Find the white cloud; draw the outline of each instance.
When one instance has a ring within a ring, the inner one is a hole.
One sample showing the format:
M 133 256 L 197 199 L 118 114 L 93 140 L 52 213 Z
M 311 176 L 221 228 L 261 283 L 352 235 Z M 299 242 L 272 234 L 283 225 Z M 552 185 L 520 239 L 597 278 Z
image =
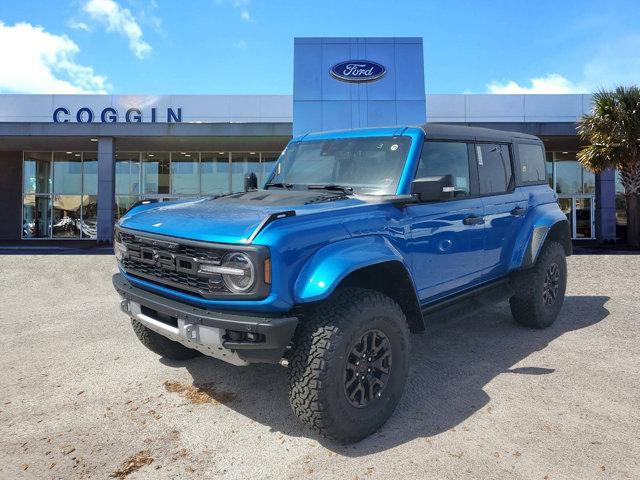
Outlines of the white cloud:
M 128 38 L 130 48 L 138 58 L 143 58 L 152 52 L 152 47 L 142 39 L 143 32 L 130 10 L 126 8 L 122 8 L 118 3 L 113 0 L 89 0 L 84 6 L 84 10 L 89 14 L 92 19 L 106 25 L 107 30 L 117 32 Z
M 513 93 L 589 93 L 604 88 L 610 89 L 618 85 L 640 84 L 640 35 L 630 35 L 600 45 L 594 55 L 584 64 L 580 80 L 571 80 L 557 73 L 551 73 L 544 76 L 531 79 L 528 85 L 522 85 L 512 80 L 504 82 L 493 81 L 487 84 L 487 92 L 492 93 L 504 94 Z
M 250 13 L 249 8 L 248 8 L 252 0 L 231 0 L 229 3 L 234 9 L 239 10 L 240 19 L 247 22 L 252 22 L 253 18 Z M 225 0 L 213 0 L 214 5 L 221 6 L 225 4 Z
M 107 93 L 108 87 L 106 77 L 96 74 L 93 68 L 76 63 L 73 59 L 80 50 L 76 44 L 65 35 L 55 35 L 45 31 L 41 26 L 35 26 L 28 23 L 18 23 L 12 26 L 0 22 L 0 44 L 11 48 L 0 48 L 0 92 L 27 93 L 61 93 L 65 94 L 88 93 Z
M 243 40 L 241 40 L 236 44 L 237 48 L 241 49 L 245 49 L 249 46 L 248 45 L 247 41 Z
M 573 83 L 561 75 L 553 73 L 543 77 L 535 78 L 531 79 L 529 86 L 523 86 L 513 81 L 502 83 L 494 81 L 487 85 L 488 92 L 494 94 L 546 94 L 569 93 L 584 93 L 581 86 Z
M 67 25 L 71 28 L 77 30 L 87 31 L 87 32 L 91 31 L 91 29 L 86 23 L 78 21 L 72 20 L 68 20 Z

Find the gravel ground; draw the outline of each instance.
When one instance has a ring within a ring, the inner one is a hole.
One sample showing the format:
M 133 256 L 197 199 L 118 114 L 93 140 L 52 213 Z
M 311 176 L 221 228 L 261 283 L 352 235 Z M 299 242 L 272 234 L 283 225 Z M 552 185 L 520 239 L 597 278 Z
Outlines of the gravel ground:
M 111 255 L 0 255 L 1 324 L 0 478 L 174 478 L 328 478 L 361 479 L 412 478 L 555 479 L 640 478 L 640 255 L 580 255 L 569 258 L 570 279 L 565 304 L 556 325 L 542 332 L 526 329 L 513 324 L 506 303 L 488 308 L 471 317 L 434 324 L 426 334 L 413 337 L 412 370 L 407 390 L 396 413 L 378 433 L 354 446 L 342 447 L 316 436 L 296 421 L 287 405 L 285 369 L 276 365 L 235 367 L 204 357 L 182 363 L 171 363 L 146 350 L 134 336 L 126 317 L 118 310 L 118 298 L 110 284 L 115 261 Z

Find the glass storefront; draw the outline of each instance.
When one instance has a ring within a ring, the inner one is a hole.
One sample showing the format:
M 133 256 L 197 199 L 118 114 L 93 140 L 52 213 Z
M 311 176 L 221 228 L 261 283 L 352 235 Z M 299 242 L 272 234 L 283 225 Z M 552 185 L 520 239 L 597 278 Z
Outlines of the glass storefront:
M 167 152 L 120 152 L 116 153 L 115 172 L 115 188 L 116 214 L 119 219 L 134 203 L 144 198 L 176 199 L 203 196 L 216 196 L 243 190 L 245 173 L 255 172 L 261 185 L 266 180 L 279 156 L 279 152 L 205 152 L 189 151 Z M 23 227 L 22 238 L 74 239 L 83 238 L 96 238 L 98 169 L 97 152 L 23 152 Z
M 116 201 L 118 217 L 122 216 L 134 203 L 144 198 L 158 198 L 167 199 L 188 198 L 202 196 L 216 196 L 244 190 L 244 175 L 253 171 L 258 177 L 259 184 L 263 183 L 271 172 L 280 152 L 213 152 L 179 151 L 177 152 L 116 152 Z
M 118 219 L 135 203 L 144 198 L 171 199 L 221 195 L 244 190 L 244 175 L 250 172 L 257 173 L 259 184 L 265 183 L 279 156 L 279 152 L 209 152 L 187 151 L 165 152 L 160 151 L 140 152 L 118 151 L 116 155 L 115 174 L 115 195 Z M 97 152 L 64 151 L 60 152 L 24 152 L 23 169 L 23 238 L 96 238 L 98 167 Z M 547 152 L 547 172 L 550 186 L 558 193 L 560 206 L 570 223 L 573 238 L 595 238 L 594 210 L 595 196 L 595 175 L 582 167 L 576 159 L 576 152 Z M 626 225 L 623 189 L 616 173 L 616 215 L 619 228 Z
M 595 239 L 595 213 L 594 209 L 595 197 L 595 174 L 585 169 L 577 160 L 577 151 L 547 152 L 547 172 L 550 186 L 558 193 L 558 201 L 569 222 L 573 239 Z
M 23 152 L 23 185 L 22 238 L 28 239 L 33 238 L 55 239 L 68 238 L 96 238 L 97 186 L 97 152 L 65 151 L 63 152 Z

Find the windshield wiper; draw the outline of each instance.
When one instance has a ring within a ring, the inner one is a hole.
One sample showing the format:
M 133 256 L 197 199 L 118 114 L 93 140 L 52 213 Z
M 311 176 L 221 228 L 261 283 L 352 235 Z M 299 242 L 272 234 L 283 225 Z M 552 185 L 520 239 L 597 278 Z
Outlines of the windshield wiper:
M 280 188 L 289 189 L 293 188 L 293 185 L 289 183 L 275 182 L 273 183 L 269 183 L 265 184 L 265 189 L 268 189 L 269 187 Z
M 353 195 L 353 188 L 348 186 L 344 186 L 336 184 L 327 184 L 323 185 L 308 185 L 307 189 L 311 190 L 318 189 L 333 191 L 338 191 L 342 192 L 347 195 Z

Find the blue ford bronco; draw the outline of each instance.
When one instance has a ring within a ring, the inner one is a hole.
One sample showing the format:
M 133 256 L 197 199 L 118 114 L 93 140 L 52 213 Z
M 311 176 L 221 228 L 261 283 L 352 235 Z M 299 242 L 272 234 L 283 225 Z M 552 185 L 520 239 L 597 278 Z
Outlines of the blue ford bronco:
M 429 124 L 419 127 L 378 128 L 311 134 L 291 139 L 261 190 L 253 173 L 245 176 L 245 191 L 219 197 L 158 203 L 151 200 L 139 202 L 116 224 L 114 247 L 120 271 L 112 280 L 121 297 L 121 309 L 131 317 L 135 334 L 148 349 L 170 359 L 187 359 L 202 353 L 238 366 L 259 362 L 281 363 L 288 367 L 290 404 L 297 417 L 320 433 L 343 443 L 359 441 L 379 428 L 391 416 L 403 393 L 409 365 L 410 332 L 424 332 L 434 317 L 466 314 L 487 303 L 509 300 L 514 320 L 527 327 L 544 328 L 554 323 L 563 302 L 567 277 L 566 256 L 571 254 L 569 225 L 546 178 L 543 142 L 531 135 L 460 126 Z

